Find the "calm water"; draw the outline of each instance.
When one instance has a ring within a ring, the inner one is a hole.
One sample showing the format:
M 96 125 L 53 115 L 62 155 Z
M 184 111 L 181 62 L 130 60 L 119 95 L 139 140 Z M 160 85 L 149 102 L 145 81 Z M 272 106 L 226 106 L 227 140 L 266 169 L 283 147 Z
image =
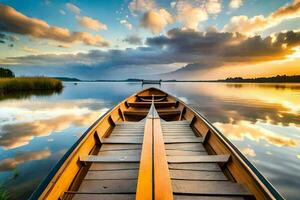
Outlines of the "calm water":
M 3 189 L 7 190 L 10 195 L 11 199 L 23 199 L 27 198 L 49 171 L 63 155 L 67 150 L 96 119 L 121 100 L 142 88 L 139 83 L 80 83 L 76 86 L 72 83 L 64 83 L 65 87 L 62 93 L 45 96 L 30 96 L 26 95 L 13 99 L 13 97 L 1 98 L 0 105 L 0 179 Z M 234 84 L 212 83 L 163 83 L 161 88 L 185 101 L 186 103 L 199 105 L 204 115 L 233 142 L 277 189 L 288 199 L 298 199 L 299 195 L 300 181 L 300 84 Z

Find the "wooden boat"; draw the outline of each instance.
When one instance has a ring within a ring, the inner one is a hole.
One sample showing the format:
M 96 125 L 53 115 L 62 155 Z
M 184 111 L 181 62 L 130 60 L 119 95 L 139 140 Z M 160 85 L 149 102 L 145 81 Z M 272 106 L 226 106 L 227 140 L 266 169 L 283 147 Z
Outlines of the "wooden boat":
M 134 199 L 184 200 L 207 200 L 218 199 L 223 200 L 232 199 L 236 200 L 245 199 L 283 199 L 275 189 L 241 153 L 215 128 L 197 111 L 176 98 L 156 88 L 149 88 L 130 96 L 97 120 L 82 136 L 65 155 L 32 195 L 30 199 L 98 199 L 113 200 L 117 199 L 124 200 Z

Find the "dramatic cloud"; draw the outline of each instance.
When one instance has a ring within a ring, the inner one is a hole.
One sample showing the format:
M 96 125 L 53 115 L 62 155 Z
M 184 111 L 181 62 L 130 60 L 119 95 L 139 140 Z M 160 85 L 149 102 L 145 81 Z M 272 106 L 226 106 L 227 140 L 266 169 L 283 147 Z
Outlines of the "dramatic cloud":
M 83 16 L 78 16 L 76 17 L 79 24 L 87 28 L 98 31 L 101 30 L 108 30 L 107 25 L 106 25 L 95 19 L 89 17 Z
M 142 45 L 143 41 L 142 43 L 142 38 L 137 35 L 128 35 L 123 41 L 133 45 Z
M 131 30 L 133 26 L 132 25 L 131 23 L 130 23 L 125 19 L 121 20 L 120 19 L 120 24 L 121 24 L 130 30 Z
M 75 14 L 79 15 L 81 11 L 80 8 L 75 5 L 71 3 L 66 3 L 66 7 L 67 9 Z
M 15 33 L 23 35 L 27 35 L 35 38 L 48 39 L 66 43 L 70 43 L 81 42 L 87 45 L 102 47 L 104 46 L 108 46 L 108 42 L 103 39 L 99 34 L 94 36 L 89 33 L 85 32 L 71 32 L 67 29 L 55 26 L 51 26 L 44 21 L 34 18 L 30 18 L 17 11 L 13 8 L 2 4 L 0 4 L 0 31 Z
M 230 0 L 229 7 L 232 9 L 236 9 L 242 6 L 243 4 L 243 0 Z
M 274 12 L 269 15 L 268 17 L 263 17 L 265 16 L 261 15 L 254 16 L 250 18 L 247 16 L 241 15 L 232 17 L 230 21 L 227 25 L 224 26 L 223 30 L 226 32 L 241 32 L 245 34 L 254 34 L 258 32 L 262 31 L 273 26 L 275 26 L 279 24 L 285 20 L 300 17 L 300 0 L 294 0 L 293 2 L 286 5 L 280 8 Z
M 149 38 L 145 41 L 148 46 L 131 49 L 130 47 L 124 50 L 114 50 L 104 51 L 96 50 L 86 53 L 55 55 L 56 54 L 16 57 L 9 57 L 1 61 L 3 63 L 19 63 L 24 65 L 39 66 L 45 64 L 50 65 L 71 65 L 82 64 L 90 66 L 85 68 L 81 66 L 82 70 L 93 68 L 95 76 L 97 70 L 102 71 L 107 70 L 115 74 L 114 70 L 119 70 L 132 67 L 134 69 L 143 71 L 151 65 L 153 68 L 155 65 L 158 71 L 164 65 L 169 65 L 173 70 L 179 67 L 176 63 L 188 64 L 175 73 L 184 72 L 188 72 L 193 73 L 199 70 L 216 68 L 227 65 L 246 64 L 257 63 L 284 59 L 289 55 L 295 52 L 295 47 L 300 46 L 300 32 L 296 32 L 292 31 L 279 33 L 273 36 L 264 37 L 258 36 L 248 37 L 238 33 L 218 32 L 202 32 L 190 30 L 172 29 L 165 35 Z
M 139 12 L 143 13 L 151 10 L 156 9 L 157 6 L 156 5 L 154 1 L 155 0 L 133 0 L 129 3 L 128 7 L 131 12 L 136 13 L 134 12 Z
M 6 158 L 0 161 L 0 172 L 3 171 L 9 171 L 14 169 L 18 166 L 17 165 L 30 161 L 37 160 L 41 160 L 46 158 L 50 156 L 51 154 L 52 153 L 48 150 L 41 150 L 43 151 L 39 151 L 25 152 L 18 153 L 12 158 Z
M 173 20 L 172 16 L 169 12 L 164 9 L 160 9 L 158 10 L 152 10 L 144 14 L 144 15 L 141 22 L 141 26 L 147 28 L 149 28 L 152 32 L 156 34 L 161 32 L 167 25 L 173 22 Z

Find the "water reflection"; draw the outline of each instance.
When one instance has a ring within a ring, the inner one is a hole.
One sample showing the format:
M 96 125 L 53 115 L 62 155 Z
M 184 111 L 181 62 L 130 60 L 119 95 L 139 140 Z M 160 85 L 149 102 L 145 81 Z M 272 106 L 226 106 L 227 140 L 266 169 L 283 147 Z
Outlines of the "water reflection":
M 29 107 L 30 102 L 27 101 L 18 103 L 19 104 L 9 102 L 1 104 L 0 109 L 2 106 L 1 112 L 6 113 L 6 116 L 11 116 L 12 121 L 7 118 L 8 123 L 3 119 L 4 122 L 1 128 L 1 132 L 0 145 L 5 149 L 10 149 L 20 147 L 27 144 L 36 137 L 47 136 L 55 132 L 60 132 L 70 127 L 76 127 L 87 126 L 97 119 L 99 116 L 107 110 L 106 108 L 99 110 L 92 110 L 88 108 L 100 103 L 89 100 L 90 101 L 68 101 L 66 102 L 62 101 L 51 104 L 47 102 L 40 102 Z
M 300 84 L 233 84 L 211 83 L 162 83 L 161 88 L 190 104 L 197 105 L 198 109 L 240 149 L 287 199 L 297 199 L 300 175 L 300 89 Z M 6 100 L 0 101 L 0 179 L 11 195 L 11 199 L 26 199 L 43 178 L 73 143 L 77 140 L 87 127 L 95 121 L 100 115 L 126 97 L 143 88 L 139 83 L 81 83 L 77 85 L 70 83 L 65 83 L 65 88 L 61 94 L 49 96 L 30 96 L 25 99 L 10 99 L 6 96 Z M 12 180 L 16 169 L 19 175 Z
M 214 125 L 230 139 L 233 140 L 237 140 L 241 141 L 245 140 L 245 137 L 251 140 L 258 142 L 261 140 L 265 140 L 267 143 L 278 146 L 279 147 L 286 146 L 291 147 L 295 147 L 298 145 L 298 141 L 289 137 L 273 132 L 262 126 L 259 122 L 254 124 L 253 124 L 248 121 L 241 120 L 234 124 L 230 123 L 225 123 L 215 122 Z
M 52 153 L 48 150 L 41 150 L 43 151 L 28 152 L 24 152 L 18 153 L 12 158 L 7 158 L 0 161 L 0 171 L 7 171 L 14 170 L 17 166 L 18 165 L 23 163 L 26 162 L 34 160 L 40 160 L 49 157 L 51 154 Z

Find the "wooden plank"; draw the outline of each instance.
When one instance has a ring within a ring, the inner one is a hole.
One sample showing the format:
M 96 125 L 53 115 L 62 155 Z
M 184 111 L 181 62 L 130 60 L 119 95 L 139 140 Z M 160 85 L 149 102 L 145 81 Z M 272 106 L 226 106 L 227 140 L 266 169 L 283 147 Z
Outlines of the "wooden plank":
M 136 134 L 142 134 L 143 136 L 143 130 L 115 130 L 111 132 L 113 133 L 111 134 L 115 133 L 113 134 L 120 134 L 124 133 L 131 134 L 129 133 Z
M 135 200 L 135 195 L 133 194 L 87 194 L 81 193 L 83 194 L 74 194 L 72 200 Z
M 81 156 L 80 157 L 80 161 L 85 162 L 139 162 L 140 158 L 140 156 L 103 156 L 87 155 L 83 155 Z
M 163 136 L 192 136 L 196 137 L 194 133 L 192 132 L 163 132 Z
M 163 130 L 163 133 L 166 134 L 176 133 L 181 134 L 179 133 L 184 134 L 190 134 L 196 137 L 196 136 L 194 132 L 190 130 L 186 131 L 174 130 L 168 130 L 170 131 Z
M 153 199 L 162 200 L 173 200 L 173 194 L 170 176 L 165 149 L 161 126 L 160 119 L 158 118 L 153 120 L 154 126 L 153 135 L 154 133 L 154 180 L 155 198 Z
M 246 200 L 242 197 L 232 196 L 199 196 L 183 195 L 174 195 L 174 200 Z
M 113 134 L 134 134 L 132 135 L 136 134 L 140 134 L 143 135 L 143 131 L 114 131 L 110 134 L 112 135 Z
M 223 172 L 205 171 L 184 170 L 170 170 L 170 174 L 172 179 L 183 180 L 210 180 L 221 181 L 228 180 L 226 177 L 223 173 Z
M 126 155 L 131 156 L 139 156 L 141 152 L 141 150 L 139 149 L 137 150 L 122 150 L 106 151 L 99 151 L 98 156 L 128 156 Z
M 230 155 L 203 155 L 199 156 L 167 156 L 168 162 L 171 163 L 200 163 L 198 162 L 207 163 L 226 163 L 229 159 Z
M 251 194 L 247 189 L 247 188 L 240 184 L 235 183 L 228 181 L 201 181 L 181 180 L 172 180 L 172 184 L 174 193 L 179 194 L 191 194 L 196 195 L 194 194 L 207 195 L 251 195 Z
M 194 156 L 203 155 L 207 155 L 207 152 L 203 151 L 191 151 L 175 150 L 166 150 L 166 155 L 171 156 Z
M 136 200 L 152 200 L 153 198 L 153 191 L 152 184 L 153 180 L 152 171 L 153 171 L 152 164 L 153 155 L 152 154 L 153 149 L 152 148 L 153 143 L 152 138 L 152 119 L 147 119 L 145 125 L 144 136 L 142 148 L 141 159 L 139 170 L 138 180 L 136 194 Z
M 150 108 L 150 107 L 152 103 L 153 102 L 128 102 L 128 105 L 131 107 L 146 107 Z M 171 107 L 176 105 L 176 102 L 174 101 L 170 102 L 156 102 L 154 103 L 156 108 L 167 107 Z
M 202 143 L 202 138 L 200 137 L 197 137 L 193 138 L 173 138 L 167 139 L 169 138 L 164 139 L 165 144 L 184 143 Z
M 182 150 L 199 151 L 205 151 L 205 149 L 203 145 L 204 144 L 198 143 L 184 143 L 180 144 L 180 143 L 178 144 L 165 144 L 166 151 L 167 150 Z
M 186 131 L 176 130 L 163 130 L 163 134 L 168 133 L 190 133 L 195 136 L 195 133 L 191 130 Z
M 141 149 L 142 147 L 142 145 L 140 144 L 102 144 L 101 147 L 100 151 L 105 151 L 120 150 L 128 150 Z
M 221 171 L 221 168 L 217 165 L 219 164 L 213 163 L 181 163 L 177 164 L 169 164 L 169 169 L 177 169 L 188 170 L 192 170 L 215 171 Z
M 169 139 L 197 139 L 195 140 L 201 139 L 201 137 L 191 136 L 184 136 L 186 135 L 182 136 L 178 135 L 174 136 L 170 135 L 172 136 L 166 135 L 163 136 L 164 140 Z
M 92 163 L 90 169 L 89 167 L 89 171 L 96 170 L 110 170 L 108 171 L 117 170 L 122 170 L 135 169 L 139 169 L 139 163 L 136 162 L 132 163 L 127 163 L 121 162 L 123 163 Z
M 129 179 L 137 179 L 138 174 L 138 170 L 120 170 L 118 171 L 114 170 L 110 171 L 106 170 L 108 171 L 88 171 L 84 179 L 86 180 L 90 179 L 101 180 L 120 180 Z
M 111 136 L 120 137 L 124 136 L 129 137 L 141 137 L 144 135 L 142 134 L 130 134 L 124 133 L 126 134 L 121 133 L 123 134 L 111 134 Z
M 78 192 L 92 193 L 99 194 L 106 194 L 110 193 L 119 194 L 133 194 L 136 192 L 136 188 L 137 182 L 136 180 L 83 180 L 78 190 Z
M 157 99 L 163 98 L 168 96 L 165 94 L 162 95 L 137 95 L 138 98 L 146 98 L 152 100 L 152 98 Z
M 143 129 L 144 128 L 144 124 L 142 125 L 138 125 L 132 124 L 134 125 L 117 125 L 116 124 L 115 129 L 118 128 L 120 129 L 123 128 L 121 129 L 126 128 L 124 129 L 129 128 L 134 128 Z
M 102 144 L 142 144 L 143 138 L 141 137 L 137 138 L 136 136 L 136 138 L 122 137 L 110 137 L 108 138 L 102 138 L 101 141 Z
M 148 114 L 148 110 L 136 109 L 129 109 L 125 111 L 124 110 L 124 115 L 143 115 L 143 116 Z M 161 110 L 157 110 L 157 111 L 159 115 L 176 115 L 180 114 L 180 110 L 176 109 L 159 109 Z
M 192 130 L 190 126 L 191 125 L 177 126 L 179 125 L 175 126 L 177 125 L 172 126 L 174 125 L 170 126 L 163 126 L 162 129 L 165 130 L 172 130 L 176 129 L 183 130 Z

